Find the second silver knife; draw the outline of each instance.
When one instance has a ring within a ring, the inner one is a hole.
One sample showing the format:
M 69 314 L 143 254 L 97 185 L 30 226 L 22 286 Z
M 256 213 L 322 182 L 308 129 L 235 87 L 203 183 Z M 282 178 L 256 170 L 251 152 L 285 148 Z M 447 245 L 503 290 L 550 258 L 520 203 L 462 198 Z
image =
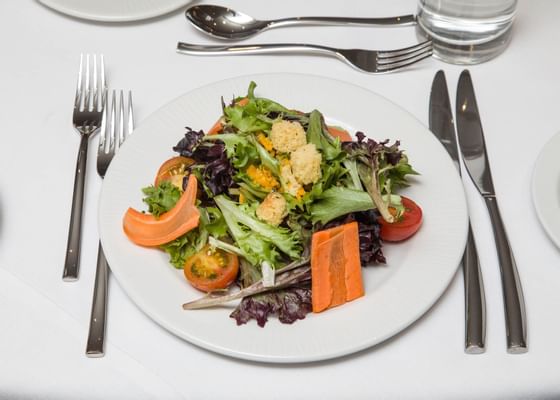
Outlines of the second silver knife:
M 527 352 L 525 304 L 516 264 L 499 210 L 490 169 L 481 122 L 470 74 L 468 70 L 464 70 L 460 76 L 457 91 L 456 107 L 457 129 L 460 147 L 464 162 L 471 178 L 486 203 L 491 220 L 499 261 L 505 310 L 507 349 L 509 353 L 517 354 Z

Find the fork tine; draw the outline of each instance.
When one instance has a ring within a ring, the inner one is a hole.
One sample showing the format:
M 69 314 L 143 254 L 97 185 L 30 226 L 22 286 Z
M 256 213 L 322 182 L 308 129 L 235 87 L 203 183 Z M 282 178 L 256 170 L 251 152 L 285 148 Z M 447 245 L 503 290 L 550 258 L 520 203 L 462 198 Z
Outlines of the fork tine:
M 78 77 L 75 96 L 74 107 L 80 107 L 80 103 L 82 94 L 83 66 L 83 54 L 84 53 L 80 54 L 80 60 Z
M 98 92 L 98 81 L 97 60 L 97 56 L 95 53 L 93 56 L 93 67 L 92 82 L 92 100 L 93 98 L 92 105 L 92 109 L 98 109 L 98 99 L 99 101 Z
M 102 53 L 100 57 L 101 67 L 101 83 L 102 89 L 106 89 L 106 79 L 105 72 L 104 57 Z
M 108 154 L 114 154 L 116 150 L 116 146 L 115 142 L 116 132 L 116 93 L 113 89 L 112 93 L 110 117 L 109 121 L 110 125 L 109 130 L 110 134 L 109 135 L 109 145 Z
M 104 108 L 106 100 L 107 100 L 106 95 L 107 89 L 105 72 L 104 57 L 102 53 L 100 56 L 100 74 L 99 95 L 101 100 L 101 104 L 98 104 L 98 107 Z
M 107 132 L 108 120 L 107 122 L 108 113 L 106 108 L 104 108 L 102 114 L 102 120 L 100 129 L 99 140 L 98 154 L 105 153 L 106 149 L 105 150 Z
M 387 58 L 399 57 L 404 56 L 421 51 L 432 48 L 432 42 L 433 41 L 430 40 L 405 48 L 394 50 L 382 51 L 378 51 L 378 58 L 379 60 Z
M 410 53 L 392 57 L 388 57 L 382 58 L 377 60 L 379 66 L 383 66 L 409 60 L 421 55 L 433 52 L 431 47 L 427 47 L 423 49 L 415 51 Z
M 86 56 L 86 64 L 84 92 L 83 98 L 84 100 L 83 105 L 83 109 L 81 106 L 81 109 L 85 110 L 89 110 L 90 104 L 90 93 L 91 95 L 90 86 L 90 56 L 88 53 Z
M 134 129 L 133 109 L 132 104 L 132 94 L 130 90 L 128 93 L 128 110 L 127 114 L 128 118 L 127 127 L 127 135 L 131 135 Z
M 118 130 L 118 142 L 116 148 L 120 148 L 125 139 L 124 132 L 124 125 L 125 121 L 124 114 L 124 97 L 123 92 L 124 91 L 120 90 L 119 101 Z
M 379 72 L 388 72 L 403 68 L 413 64 L 431 56 L 432 54 L 432 50 L 433 49 L 429 48 L 424 51 L 403 59 L 403 58 L 393 62 L 384 63 L 378 65 Z
M 99 129 L 100 132 L 99 137 L 99 146 L 98 153 L 106 153 L 108 150 L 107 146 L 108 142 L 109 130 L 110 125 L 109 120 L 109 112 L 105 106 L 103 109 L 103 115 L 101 119 L 101 126 Z M 103 92 L 103 102 L 107 102 L 107 92 Z

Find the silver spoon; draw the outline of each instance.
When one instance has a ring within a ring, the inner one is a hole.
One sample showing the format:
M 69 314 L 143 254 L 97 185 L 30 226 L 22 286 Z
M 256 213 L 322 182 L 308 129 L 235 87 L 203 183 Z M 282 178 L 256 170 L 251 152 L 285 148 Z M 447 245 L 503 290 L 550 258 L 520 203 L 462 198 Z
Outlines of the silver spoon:
M 413 15 L 406 15 L 394 17 L 380 18 L 323 17 L 296 17 L 271 20 L 259 20 L 240 12 L 225 7 L 212 5 L 197 5 L 186 10 L 185 15 L 188 20 L 197 28 L 203 32 L 216 38 L 234 40 L 245 39 L 257 34 L 262 31 L 273 28 L 294 25 L 344 25 L 367 26 L 408 25 L 416 23 L 416 17 Z

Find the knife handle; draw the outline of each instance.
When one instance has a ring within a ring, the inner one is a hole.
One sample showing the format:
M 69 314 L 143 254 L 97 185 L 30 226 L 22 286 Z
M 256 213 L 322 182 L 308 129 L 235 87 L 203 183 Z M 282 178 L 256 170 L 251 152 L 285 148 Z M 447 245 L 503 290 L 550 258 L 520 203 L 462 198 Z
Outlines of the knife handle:
M 499 260 L 504 302 L 507 342 L 507 352 L 513 354 L 518 354 L 527 352 L 526 335 L 526 321 L 525 308 L 522 290 L 515 261 L 507 236 L 499 210 L 496 197 L 492 196 L 485 196 L 484 198 L 488 209 L 492 224 L 497 250 Z
M 464 278 L 465 292 L 465 352 L 468 354 L 480 354 L 485 352 L 486 318 L 486 309 L 485 296 L 478 255 L 470 223 L 469 224 L 467 242 L 462 261 L 462 266 Z

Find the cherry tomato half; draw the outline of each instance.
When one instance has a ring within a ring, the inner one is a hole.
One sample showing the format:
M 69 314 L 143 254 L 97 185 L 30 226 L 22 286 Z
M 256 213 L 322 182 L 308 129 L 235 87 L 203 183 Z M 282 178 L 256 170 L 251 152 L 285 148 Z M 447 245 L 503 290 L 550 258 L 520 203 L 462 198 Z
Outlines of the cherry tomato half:
M 213 248 L 207 245 L 200 251 L 192 256 L 185 262 L 184 269 L 184 274 L 189 283 L 197 289 L 208 292 L 210 291 L 227 288 L 236 278 L 239 270 L 239 264 L 237 255 Z
M 421 225 L 422 221 L 422 210 L 416 203 L 407 197 L 401 196 L 402 202 L 405 210 L 401 217 L 396 222 L 390 223 L 386 222 L 381 216 L 378 220 L 381 226 L 380 235 L 382 240 L 393 242 L 405 240 L 417 232 Z
M 187 168 L 193 164 L 194 164 L 194 160 L 189 158 L 180 156 L 176 156 L 164 162 L 160 167 L 157 173 L 155 180 L 155 186 L 159 185 L 162 181 L 169 181 L 182 190 L 183 178 L 188 175 Z

